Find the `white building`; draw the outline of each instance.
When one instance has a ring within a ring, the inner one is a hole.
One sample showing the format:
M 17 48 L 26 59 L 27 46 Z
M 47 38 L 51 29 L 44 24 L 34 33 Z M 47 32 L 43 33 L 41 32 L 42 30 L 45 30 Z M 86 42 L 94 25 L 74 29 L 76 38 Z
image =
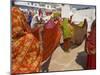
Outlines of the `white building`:
M 74 12 L 72 13 L 74 13 L 73 16 L 72 21 L 77 22 L 83 21 L 86 17 L 88 24 L 88 31 L 92 31 L 90 29 L 91 25 L 95 18 L 95 8 L 93 8 L 89 9 L 77 10 Z
M 69 18 L 70 17 L 71 9 L 70 5 L 69 4 L 65 4 L 61 6 L 61 14 L 62 18 Z
M 37 8 L 49 9 L 53 9 L 52 10 L 57 8 L 54 7 L 59 7 L 60 9 L 59 4 L 47 3 L 34 2 L 25 2 L 21 1 L 17 1 L 16 0 L 15 5 L 19 5 L 22 6 L 20 5 L 25 6 Z

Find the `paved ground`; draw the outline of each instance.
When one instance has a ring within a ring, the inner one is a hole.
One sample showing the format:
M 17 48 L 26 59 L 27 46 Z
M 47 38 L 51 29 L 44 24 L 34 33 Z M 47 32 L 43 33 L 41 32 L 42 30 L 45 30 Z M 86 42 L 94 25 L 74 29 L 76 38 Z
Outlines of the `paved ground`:
M 59 47 L 57 47 L 57 48 L 53 54 L 52 59 L 51 57 L 51 62 L 49 67 L 49 71 L 63 71 L 67 70 L 65 71 L 72 70 L 83 70 L 84 68 L 82 67 L 85 67 L 86 61 L 86 53 L 84 51 L 84 41 L 80 46 L 69 51 L 71 52 L 67 53 L 69 52 L 64 52 L 59 45 Z M 22 75 L 21 73 L 20 75 Z M 24 73 L 23 75 L 25 75 Z
M 64 52 L 59 45 L 59 47 L 57 47 L 57 48 L 53 54 L 49 68 L 49 71 L 57 71 L 72 70 L 83 70 L 84 68 L 82 67 L 85 67 L 86 61 L 86 53 L 84 51 L 84 41 L 81 45 L 76 48 L 72 49 L 71 49 L 69 53 L 68 52 Z

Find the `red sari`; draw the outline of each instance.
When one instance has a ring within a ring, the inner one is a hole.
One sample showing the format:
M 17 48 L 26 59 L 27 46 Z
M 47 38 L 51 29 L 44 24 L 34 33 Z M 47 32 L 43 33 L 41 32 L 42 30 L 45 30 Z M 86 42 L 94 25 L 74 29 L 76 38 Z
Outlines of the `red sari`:
M 86 41 L 86 51 L 88 55 L 87 56 L 87 69 L 96 69 L 96 20 L 95 20 L 92 25 L 91 31 L 89 36 L 88 37 Z

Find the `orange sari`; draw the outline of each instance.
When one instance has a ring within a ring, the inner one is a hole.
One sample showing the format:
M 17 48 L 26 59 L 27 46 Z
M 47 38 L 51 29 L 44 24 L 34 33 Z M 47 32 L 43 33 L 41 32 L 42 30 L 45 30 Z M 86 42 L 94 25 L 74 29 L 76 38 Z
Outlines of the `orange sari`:
M 41 32 L 43 40 L 43 56 L 42 61 L 45 61 L 48 57 L 52 56 L 52 54 L 60 43 L 61 33 L 59 25 L 57 25 L 54 23 L 50 24 L 54 26 L 48 26 L 47 23 L 44 27 L 43 31 Z M 33 33 L 35 37 L 37 37 L 39 41 L 39 28 L 37 27 L 34 31 Z
M 11 13 L 12 15 L 11 19 L 12 17 L 12 56 L 11 54 L 12 58 L 12 73 L 14 74 L 23 73 L 27 73 L 38 72 L 40 71 L 41 55 L 39 47 L 39 42 L 34 36 L 31 32 L 30 26 L 29 28 L 28 25 L 24 15 L 23 16 L 23 12 L 22 12 L 16 7 L 12 7 Z

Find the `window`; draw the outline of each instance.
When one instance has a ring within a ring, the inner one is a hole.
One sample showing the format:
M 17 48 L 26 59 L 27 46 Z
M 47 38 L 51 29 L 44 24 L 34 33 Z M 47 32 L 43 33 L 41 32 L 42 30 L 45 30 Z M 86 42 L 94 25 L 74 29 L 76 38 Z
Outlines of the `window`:
M 47 9 L 48 8 L 51 6 L 47 5 Z
M 30 5 L 30 3 L 28 1 L 28 5 Z

